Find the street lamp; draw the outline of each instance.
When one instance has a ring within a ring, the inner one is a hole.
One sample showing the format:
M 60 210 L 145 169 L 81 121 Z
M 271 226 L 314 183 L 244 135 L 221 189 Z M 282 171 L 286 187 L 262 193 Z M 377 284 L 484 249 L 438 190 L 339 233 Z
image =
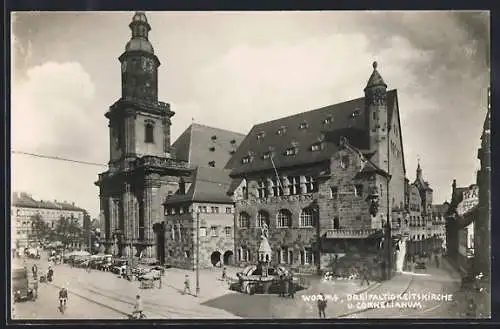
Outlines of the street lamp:
M 199 279 L 199 249 L 200 239 L 199 235 L 200 227 L 200 213 L 198 209 L 196 212 L 196 297 L 198 297 L 200 292 Z

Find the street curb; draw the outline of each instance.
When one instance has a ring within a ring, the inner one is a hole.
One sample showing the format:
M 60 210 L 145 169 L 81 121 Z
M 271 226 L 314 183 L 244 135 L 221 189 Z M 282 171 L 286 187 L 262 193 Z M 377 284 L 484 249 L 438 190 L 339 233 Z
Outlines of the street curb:
M 128 315 L 131 313 L 125 312 L 124 312 L 121 310 L 117 309 L 113 307 L 97 301 L 72 291 L 68 291 L 69 293 L 77 296 L 81 298 L 91 302 L 98 305 L 112 310 L 123 315 L 129 316 Z M 49 285 L 51 285 L 59 289 L 62 289 L 62 287 L 53 283 L 49 283 Z
M 349 312 L 336 316 L 335 318 L 342 318 L 348 316 L 365 312 L 369 310 L 375 309 L 374 307 L 370 307 L 368 308 L 362 309 Z M 395 300 L 400 297 L 408 291 L 414 279 L 413 276 L 412 276 L 405 288 L 396 298 L 385 301 L 383 305 L 385 305 Z M 382 285 L 381 282 L 380 285 Z

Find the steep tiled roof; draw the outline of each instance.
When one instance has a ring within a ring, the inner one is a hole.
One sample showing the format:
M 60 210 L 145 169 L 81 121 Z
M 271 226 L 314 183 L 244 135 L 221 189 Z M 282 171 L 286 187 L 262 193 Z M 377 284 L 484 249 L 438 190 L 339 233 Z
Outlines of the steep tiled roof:
M 74 211 L 85 211 L 85 210 L 76 206 L 72 203 L 64 202 L 53 201 L 41 200 L 39 201 L 34 199 L 29 195 L 25 193 L 13 193 L 12 204 L 15 207 L 33 208 L 48 209 L 52 209 Z
M 184 195 L 173 195 L 167 198 L 166 204 L 173 204 L 185 202 L 204 202 L 227 203 L 232 203 L 232 200 L 227 193 L 231 185 L 231 180 L 229 176 L 229 171 L 224 169 L 208 167 L 203 167 L 199 166 L 194 173 L 194 181 Z
M 339 137 L 347 137 L 350 144 L 359 149 L 364 150 L 369 149 L 368 126 L 368 120 L 365 113 L 365 97 L 356 99 L 267 122 L 255 125 L 243 141 L 234 155 L 225 167 L 232 170 L 231 174 L 235 175 L 247 172 L 266 170 L 273 168 L 271 160 L 263 155 L 271 150 L 273 154 L 273 160 L 276 167 L 286 167 L 322 161 L 327 159 L 338 150 Z M 387 91 L 387 100 L 389 116 L 392 117 L 395 101 L 397 94 L 396 90 Z M 323 148 L 319 151 L 311 151 L 312 145 L 323 141 Z M 290 156 L 285 155 L 286 149 L 294 148 L 299 151 L 296 155 Z M 253 160 L 248 163 L 243 163 L 242 158 L 253 155 Z
M 191 124 L 179 137 L 173 144 L 173 151 L 176 158 L 181 160 L 188 161 L 194 166 L 209 166 L 212 161 L 215 168 L 223 168 L 234 152 L 245 137 L 244 134 L 198 124 Z

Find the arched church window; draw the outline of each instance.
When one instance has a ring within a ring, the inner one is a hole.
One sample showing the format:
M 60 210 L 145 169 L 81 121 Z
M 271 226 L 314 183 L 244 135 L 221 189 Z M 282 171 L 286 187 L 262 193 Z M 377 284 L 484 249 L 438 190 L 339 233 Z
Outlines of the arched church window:
M 149 122 L 148 121 L 145 125 L 145 143 L 154 143 L 154 127 L 153 123 Z

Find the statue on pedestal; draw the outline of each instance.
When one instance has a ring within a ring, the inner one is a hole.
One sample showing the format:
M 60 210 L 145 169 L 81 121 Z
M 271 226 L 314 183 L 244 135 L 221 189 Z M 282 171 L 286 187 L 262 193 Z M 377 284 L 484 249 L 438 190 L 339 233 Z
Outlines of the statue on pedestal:
M 262 223 L 261 233 L 261 240 L 258 252 L 259 256 L 259 262 L 267 265 L 270 264 L 272 251 L 268 241 L 268 236 L 269 232 L 268 227 L 266 223 Z M 267 273 L 267 270 L 265 270 L 265 273 Z

